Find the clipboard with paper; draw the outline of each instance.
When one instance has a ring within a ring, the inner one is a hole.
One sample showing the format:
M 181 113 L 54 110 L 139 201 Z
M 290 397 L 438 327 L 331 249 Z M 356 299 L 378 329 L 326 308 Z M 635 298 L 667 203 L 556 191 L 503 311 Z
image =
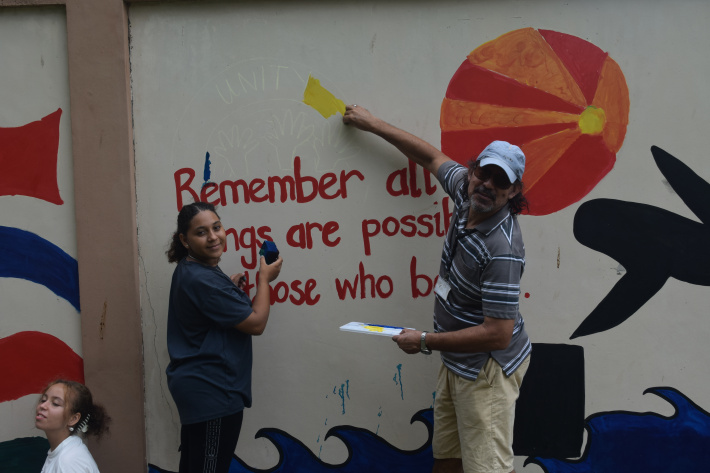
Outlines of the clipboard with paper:
M 405 327 L 376 324 L 357 322 L 351 322 L 340 327 L 341 331 L 370 334 L 391 337 L 395 335 L 399 335 Z

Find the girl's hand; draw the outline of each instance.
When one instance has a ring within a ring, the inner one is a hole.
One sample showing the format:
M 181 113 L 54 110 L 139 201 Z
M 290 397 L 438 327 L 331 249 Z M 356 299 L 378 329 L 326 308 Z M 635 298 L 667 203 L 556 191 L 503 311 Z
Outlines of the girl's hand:
M 283 262 L 283 258 L 279 255 L 278 259 L 271 264 L 267 264 L 264 256 L 261 256 L 260 261 L 259 276 L 260 280 L 264 280 L 267 284 L 273 281 L 279 276 Z
M 246 284 L 246 278 L 244 274 L 245 273 L 238 273 L 230 276 L 230 278 L 232 281 L 238 288 L 243 289 Z

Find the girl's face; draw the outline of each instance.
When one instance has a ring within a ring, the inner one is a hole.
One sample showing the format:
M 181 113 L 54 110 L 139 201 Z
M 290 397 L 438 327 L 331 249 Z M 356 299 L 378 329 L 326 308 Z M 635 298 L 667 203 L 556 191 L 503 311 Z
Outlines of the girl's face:
M 213 211 L 206 210 L 200 212 L 194 216 L 190 223 L 190 227 L 185 235 L 181 234 L 180 239 L 187 249 L 189 255 L 202 262 L 215 267 L 219 262 L 224 249 L 226 238 L 226 233 L 217 215 Z
M 41 397 L 36 409 L 35 426 L 46 433 L 61 432 L 65 431 L 69 434 L 68 428 L 77 423 L 81 415 L 77 413 L 70 415 L 71 407 L 66 398 L 66 387 L 60 382 L 49 387 Z

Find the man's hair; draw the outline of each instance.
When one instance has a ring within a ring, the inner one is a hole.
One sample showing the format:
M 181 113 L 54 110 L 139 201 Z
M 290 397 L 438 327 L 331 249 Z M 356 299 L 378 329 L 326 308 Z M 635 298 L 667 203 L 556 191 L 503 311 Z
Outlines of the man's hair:
M 512 198 L 508 203 L 511 214 L 516 215 L 525 212 L 529 211 L 529 203 L 522 191 L 523 187 L 522 181 L 517 181 L 516 184 L 519 184 L 522 190 Z

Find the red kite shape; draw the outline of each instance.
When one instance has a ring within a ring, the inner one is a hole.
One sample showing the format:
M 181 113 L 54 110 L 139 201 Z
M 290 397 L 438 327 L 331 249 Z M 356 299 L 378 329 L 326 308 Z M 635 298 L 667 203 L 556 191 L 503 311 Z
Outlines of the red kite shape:
M 0 195 L 22 195 L 41 199 L 61 206 L 63 202 L 60 196 L 57 181 L 57 164 L 59 137 L 59 125 L 62 109 L 58 110 L 37 121 L 15 128 L 0 128 Z

